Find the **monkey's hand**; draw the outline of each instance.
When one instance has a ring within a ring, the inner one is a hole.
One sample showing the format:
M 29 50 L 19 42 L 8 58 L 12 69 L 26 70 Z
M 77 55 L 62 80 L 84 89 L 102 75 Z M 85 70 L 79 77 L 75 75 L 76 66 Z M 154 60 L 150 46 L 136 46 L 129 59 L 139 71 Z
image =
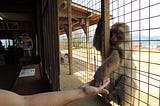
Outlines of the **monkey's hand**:
M 99 86 L 103 84 L 104 77 L 105 78 L 109 78 L 111 72 L 117 69 L 118 69 L 120 62 L 121 58 L 120 60 L 120 56 L 118 50 L 113 50 L 111 54 L 97 70 L 94 76 L 94 86 Z

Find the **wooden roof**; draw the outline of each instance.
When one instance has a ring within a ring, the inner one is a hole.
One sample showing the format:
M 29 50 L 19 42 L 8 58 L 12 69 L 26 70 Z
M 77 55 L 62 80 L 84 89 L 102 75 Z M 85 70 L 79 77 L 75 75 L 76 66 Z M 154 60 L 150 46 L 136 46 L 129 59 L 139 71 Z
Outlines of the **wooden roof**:
M 88 8 L 72 2 L 71 4 L 72 12 L 72 30 L 74 31 L 82 28 L 82 25 L 86 24 L 85 23 L 85 19 L 88 19 L 89 23 L 89 25 L 93 25 L 97 23 L 100 17 L 101 13 L 95 10 Z M 65 33 L 64 28 L 66 26 L 68 26 L 67 10 L 67 0 L 58 0 L 58 13 L 59 19 L 60 35 Z
M 72 12 L 72 30 L 74 31 L 82 28 L 82 25 L 84 25 L 83 21 L 84 22 L 85 22 L 84 19 L 88 19 L 89 21 L 89 25 L 93 25 L 97 23 L 99 19 L 101 14 L 100 12 L 86 7 L 72 2 L 71 4 Z M 3 5 L 1 4 L 0 10 L 1 8 L 0 15 L 3 16 L 4 20 L 9 20 L 18 21 L 16 20 L 23 21 L 29 21 L 33 18 L 32 17 L 29 13 L 33 10 L 29 7 L 27 9 L 27 7 L 31 2 L 33 0 L 24 0 L 26 5 L 17 5 L 16 3 L 19 3 L 19 0 L 14 0 L 15 3 L 12 6 L 8 5 L 10 4 L 3 3 L 6 5 Z M 58 4 L 58 8 L 59 24 L 59 29 L 60 35 L 65 33 L 64 28 L 64 27 L 68 26 L 67 6 L 67 1 L 69 0 L 57 0 Z M 22 12 L 25 11 L 24 13 Z M 10 0 L 6 0 L 8 1 Z

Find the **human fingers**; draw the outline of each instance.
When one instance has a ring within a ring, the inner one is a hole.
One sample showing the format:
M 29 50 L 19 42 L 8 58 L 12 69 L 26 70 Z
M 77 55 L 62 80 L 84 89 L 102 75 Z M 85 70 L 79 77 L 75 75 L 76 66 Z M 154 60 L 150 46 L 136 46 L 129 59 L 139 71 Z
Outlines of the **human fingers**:
M 109 94 L 109 91 L 106 89 L 100 89 L 99 93 L 104 94 Z

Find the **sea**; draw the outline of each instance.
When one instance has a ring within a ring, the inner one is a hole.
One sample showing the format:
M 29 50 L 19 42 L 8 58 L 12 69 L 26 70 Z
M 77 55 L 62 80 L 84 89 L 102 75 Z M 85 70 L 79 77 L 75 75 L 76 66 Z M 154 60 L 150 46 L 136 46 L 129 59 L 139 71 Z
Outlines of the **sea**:
M 158 36 L 150 36 L 142 35 L 138 36 L 136 35 L 132 35 L 132 39 L 133 45 L 141 45 L 141 47 L 145 47 L 156 48 L 158 46 L 160 46 L 160 35 Z

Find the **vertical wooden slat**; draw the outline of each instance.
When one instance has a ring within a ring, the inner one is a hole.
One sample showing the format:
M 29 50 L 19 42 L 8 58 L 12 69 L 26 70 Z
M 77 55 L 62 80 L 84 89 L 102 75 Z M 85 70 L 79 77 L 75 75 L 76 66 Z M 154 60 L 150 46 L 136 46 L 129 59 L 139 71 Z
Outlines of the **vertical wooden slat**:
M 59 42 L 58 27 L 58 13 L 57 4 L 57 0 L 50 0 L 50 21 L 51 19 L 50 26 L 50 33 L 51 31 L 50 37 L 51 35 L 50 40 L 51 54 L 51 58 L 49 59 L 53 60 L 51 62 L 51 71 L 52 73 L 51 72 L 52 77 L 51 75 L 52 79 L 52 89 L 55 90 L 60 90 L 60 83 L 59 78 L 60 74 L 59 59 Z
M 43 39 L 42 37 L 44 44 L 43 48 L 44 47 L 43 49 L 42 47 L 42 51 L 44 55 L 43 59 L 45 60 L 43 61 L 45 74 L 49 75 L 46 73 L 48 73 L 47 64 L 47 59 L 48 61 L 47 56 L 48 56 L 47 53 L 49 51 L 45 52 L 44 52 L 46 48 L 47 50 L 47 36 L 46 38 L 47 33 L 46 29 L 47 29 L 46 19 L 46 15 L 47 13 L 45 9 L 46 8 L 42 8 L 44 9 L 42 15 L 42 23 L 43 35 Z M 43 1 L 44 0 L 42 0 L 42 1 Z
M 52 1 L 50 0 L 48 0 L 48 9 L 47 13 L 48 11 L 47 16 L 47 31 L 48 29 L 47 34 L 48 32 L 47 37 L 48 51 L 48 57 L 49 55 L 48 60 L 48 66 L 49 76 L 49 80 L 53 87 L 53 84 L 55 86 L 54 80 L 55 81 L 53 78 L 53 75 L 55 78 L 55 76 L 53 71 L 56 71 L 52 69 L 54 69 L 53 65 L 52 65 L 54 62 L 55 58 L 53 57 L 54 53 L 55 52 L 52 52 L 54 48 L 53 49 L 54 44 L 51 43 L 54 42 L 54 39 L 52 39 L 52 36 L 56 36 L 52 34 L 52 26 L 53 28 L 52 21 L 52 17 L 51 19 L 52 15 Z M 56 90 L 54 88 L 51 89 Z M 54 28 L 53 30 L 55 30 Z M 52 57 L 52 61 L 51 59 Z
M 41 1 L 37 1 L 37 5 L 38 3 L 37 8 L 37 45 L 39 45 L 38 48 L 38 52 L 37 50 L 38 54 L 39 57 L 37 58 L 39 58 L 43 61 L 44 61 L 43 56 L 44 58 L 44 53 L 41 51 L 43 51 L 42 48 L 44 48 L 44 43 L 42 37 L 43 36 L 42 31 L 42 26 L 41 28 L 42 24 L 42 16 L 41 12 L 42 10 L 41 5 Z M 41 61 L 40 67 L 41 69 L 39 70 L 43 71 L 41 73 L 42 77 L 44 74 L 43 69 L 44 71 L 44 66 Z
M 43 42 L 44 42 L 42 51 L 44 55 L 43 59 L 43 63 L 41 64 L 44 64 L 45 73 L 47 76 L 52 87 L 52 90 L 57 91 L 55 90 L 60 90 L 59 73 L 60 75 L 59 60 L 59 44 L 58 27 L 58 17 L 57 4 L 57 0 L 47 0 L 44 2 L 44 0 L 42 0 L 42 6 L 43 4 L 42 12 L 42 19 L 43 25 L 42 23 L 43 33 Z M 46 4 L 44 6 L 43 2 L 44 3 Z
M 82 26 L 83 29 L 86 35 L 86 42 L 87 56 L 87 71 L 91 70 L 90 69 L 90 49 L 89 51 L 90 47 L 89 36 L 89 20 L 87 19 L 85 19 L 85 23 L 86 21 L 85 25 Z
M 68 50 L 69 56 L 69 74 L 72 75 L 73 73 L 73 69 L 72 65 L 73 67 L 72 62 L 72 13 L 71 4 L 71 0 L 68 0 L 68 48 L 69 52 Z
M 110 43 L 109 44 L 110 34 L 110 20 L 109 5 L 109 0 L 102 0 L 101 3 L 102 7 L 101 5 L 102 9 L 102 13 L 101 11 L 102 15 L 102 18 L 104 18 L 104 38 L 102 40 L 102 61 L 103 61 L 108 57 L 109 53 Z

